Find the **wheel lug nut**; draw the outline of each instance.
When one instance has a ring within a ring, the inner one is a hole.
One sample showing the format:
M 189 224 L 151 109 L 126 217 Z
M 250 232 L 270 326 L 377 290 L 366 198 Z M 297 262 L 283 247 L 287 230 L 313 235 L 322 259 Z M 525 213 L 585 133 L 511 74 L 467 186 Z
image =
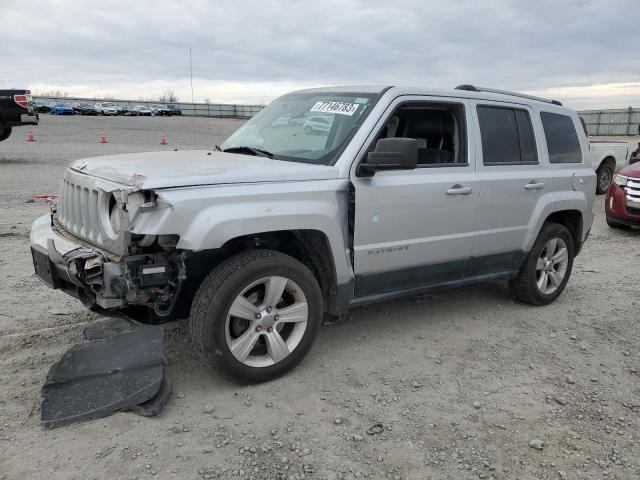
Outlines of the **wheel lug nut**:
M 261 319 L 262 317 L 260 313 L 257 313 L 255 316 L 256 319 Z
M 270 313 L 272 310 L 273 309 L 269 306 L 267 306 L 266 309 L 267 313 Z
M 279 319 L 279 315 L 276 314 L 274 317 L 274 321 L 278 321 Z
M 274 330 L 272 329 L 274 328 L 270 327 L 266 330 L 270 333 Z
M 256 329 L 257 332 L 260 332 L 262 330 L 262 326 L 257 326 Z

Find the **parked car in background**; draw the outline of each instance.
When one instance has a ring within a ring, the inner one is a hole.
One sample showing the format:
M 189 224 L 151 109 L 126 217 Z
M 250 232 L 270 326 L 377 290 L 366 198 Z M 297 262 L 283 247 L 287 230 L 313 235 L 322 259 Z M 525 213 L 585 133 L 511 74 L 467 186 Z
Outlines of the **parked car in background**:
M 0 90 L 0 142 L 6 140 L 11 135 L 13 127 L 28 125 L 38 125 L 39 117 L 35 110 L 34 105 L 29 90 L 24 90 Z
M 38 113 L 49 113 L 50 111 L 50 106 L 39 100 L 35 100 L 37 101 L 33 101 L 34 111 Z
M 332 123 L 332 118 L 323 115 L 321 116 L 317 115 L 308 117 L 304 122 L 303 126 L 303 130 L 308 134 L 315 134 L 319 133 L 323 134 L 328 135 L 331 129 Z
M 640 162 L 640 141 L 637 148 L 631 153 L 631 154 L 629 158 L 629 165 L 634 164 L 638 162 Z
M 172 104 L 166 105 L 166 107 L 171 111 L 171 115 L 182 115 L 182 111 L 180 107 L 178 105 Z
M 148 106 L 140 104 L 134 106 L 134 110 L 136 115 L 143 116 L 152 116 L 152 111 Z
M 577 113 L 552 100 L 465 85 L 446 91 L 417 87 L 358 87 L 302 90 L 277 99 L 243 125 L 219 146 L 219 151 L 193 150 L 124 154 L 76 160 L 65 171 L 57 206 L 33 223 L 30 235 L 35 272 L 46 284 L 80 298 L 87 307 L 114 310 L 146 306 L 156 317 L 179 318 L 190 314 L 189 327 L 193 347 L 209 365 L 229 379 L 244 383 L 262 382 L 284 374 L 304 358 L 318 334 L 324 314 L 341 315 L 358 306 L 486 280 L 507 280 L 516 299 L 537 306 L 549 304 L 561 295 L 570 278 L 575 256 L 579 254 L 592 226 L 596 182 L 587 141 Z M 300 125 L 272 128 L 273 121 L 287 114 L 297 118 L 303 112 L 330 120 L 326 139 L 300 134 Z M 91 204 L 97 215 L 86 215 L 83 207 L 96 197 L 105 200 Z
M 88 102 L 80 102 L 76 108 L 74 108 L 74 109 L 78 115 L 79 114 L 85 116 L 94 116 L 98 115 L 97 110 L 96 112 L 95 104 Z
M 613 228 L 629 228 L 632 226 L 640 227 L 640 162 L 637 162 L 624 168 L 615 175 L 606 195 L 605 202 L 606 220 L 608 225 Z
M 611 183 L 615 173 L 624 168 L 629 157 L 629 150 L 627 142 L 595 141 L 589 141 L 589 146 L 592 158 L 594 171 L 597 173 L 597 180 L 596 193 L 603 194 L 607 192 Z
M 50 113 L 56 115 L 74 115 L 74 110 L 72 106 L 68 103 L 57 102 L 53 102 L 50 106 Z
M 165 105 L 159 104 L 153 104 L 149 106 L 151 111 L 153 115 L 158 116 L 170 116 L 172 115 L 172 111 Z
M 117 110 L 116 105 L 110 102 L 105 102 L 103 103 L 97 103 L 95 104 L 95 108 L 98 114 L 103 115 L 117 115 Z
M 137 115 L 137 111 L 135 110 L 135 106 L 130 104 L 123 104 L 122 107 L 122 114 L 126 116 L 135 116 Z

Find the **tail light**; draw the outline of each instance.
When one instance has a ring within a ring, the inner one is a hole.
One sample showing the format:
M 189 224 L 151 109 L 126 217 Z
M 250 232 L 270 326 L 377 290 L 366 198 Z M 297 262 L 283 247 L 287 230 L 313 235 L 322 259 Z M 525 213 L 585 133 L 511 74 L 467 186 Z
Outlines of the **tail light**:
M 28 109 L 29 105 L 30 99 L 28 95 L 14 95 L 14 100 L 17 104 L 26 109 Z

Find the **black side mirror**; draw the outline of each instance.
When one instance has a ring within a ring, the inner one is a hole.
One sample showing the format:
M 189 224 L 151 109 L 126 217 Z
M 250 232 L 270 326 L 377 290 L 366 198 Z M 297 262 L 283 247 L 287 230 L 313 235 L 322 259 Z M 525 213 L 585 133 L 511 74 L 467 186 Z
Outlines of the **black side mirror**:
M 370 176 L 374 175 L 376 171 L 391 170 L 407 170 L 416 168 L 418 155 L 417 141 L 413 138 L 384 138 L 377 141 L 374 152 L 368 152 L 367 161 L 362 163 L 357 167 L 356 176 Z

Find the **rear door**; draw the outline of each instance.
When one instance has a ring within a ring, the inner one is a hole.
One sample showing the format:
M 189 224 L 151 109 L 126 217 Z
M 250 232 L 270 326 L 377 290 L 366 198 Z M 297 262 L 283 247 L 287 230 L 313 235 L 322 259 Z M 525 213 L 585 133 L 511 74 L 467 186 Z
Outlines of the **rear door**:
M 385 137 L 403 137 L 416 138 L 421 146 L 419 157 L 423 162 L 414 170 L 378 171 L 371 177 L 357 177 L 352 167 L 351 178 L 355 190 L 354 245 L 355 297 L 363 296 L 462 279 L 467 274 L 475 230 L 476 214 L 480 190 L 475 170 L 475 147 L 468 126 L 471 120 L 468 101 L 425 97 L 398 97 L 391 105 L 370 136 L 362 160 L 375 145 L 377 139 Z M 447 125 L 437 125 L 440 116 Z
M 553 194 L 552 176 L 540 161 L 543 145 L 540 140 L 539 124 L 533 120 L 534 112 L 526 105 L 478 100 L 473 102 L 473 111 L 480 133 L 477 142 L 479 154 L 477 170 L 482 192 L 479 204 L 477 230 L 472 253 L 475 270 L 479 274 L 486 274 L 517 270 L 526 255 L 527 234 L 534 228 L 534 213 L 542 196 Z

